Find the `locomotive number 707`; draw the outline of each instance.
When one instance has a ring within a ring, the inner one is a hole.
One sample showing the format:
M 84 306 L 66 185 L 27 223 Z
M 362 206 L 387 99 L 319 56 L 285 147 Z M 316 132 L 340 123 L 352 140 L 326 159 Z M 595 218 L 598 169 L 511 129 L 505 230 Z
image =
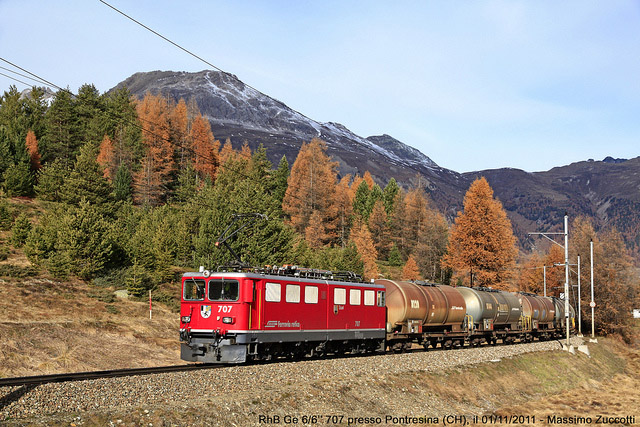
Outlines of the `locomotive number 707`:
M 219 306 L 218 307 L 218 313 L 230 313 L 232 308 L 232 306 L 230 305 L 221 305 Z

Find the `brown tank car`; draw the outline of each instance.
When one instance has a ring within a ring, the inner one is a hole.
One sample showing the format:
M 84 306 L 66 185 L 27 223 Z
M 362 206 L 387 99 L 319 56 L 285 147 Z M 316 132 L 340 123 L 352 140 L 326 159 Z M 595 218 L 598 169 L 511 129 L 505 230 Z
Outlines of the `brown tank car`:
M 412 343 L 422 345 L 425 349 L 439 346 L 445 348 L 459 347 L 467 344 L 475 346 L 485 343 L 495 344 L 500 340 L 508 345 L 519 340 L 523 342 L 539 339 L 549 339 L 562 336 L 563 328 L 559 319 L 564 319 L 564 305 L 560 311 L 558 300 L 531 294 L 506 292 L 487 288 L 477 288 L 457 287 L 419 282 L 381 279 L 374 282 L 385 286 L 387 317 L 386 330 L 388 347 L 395 351 L 404 351 L 411 348 Z
M 391 348 L 399 351 L 410 347 L 412 340 L 424 346 L 435 345 L 439 342 L 446 347 L 461 346 L 464 340 L 447 339 L 449 334 L 461 334 L 466 312 L 466 305 L 463 297 L 455 288 L 445 285 L 422 284 L 405 281 L 395 281 L 384 279 L 375 282 L 386 287 L 387 327 L 388 339 Z

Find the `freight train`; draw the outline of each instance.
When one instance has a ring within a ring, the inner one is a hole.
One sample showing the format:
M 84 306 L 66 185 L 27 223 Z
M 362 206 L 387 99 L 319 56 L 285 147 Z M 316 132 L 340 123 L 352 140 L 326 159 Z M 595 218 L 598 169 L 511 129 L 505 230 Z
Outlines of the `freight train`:
M 321 357 L 328 354 L 403 352 L 418 344 L 425 349 L 438 347 L 448 349 L 469 346 L 504 344 L 550 339 L 566 335 L 564 302 L 554 297 L 544 297 L 527 293 L 514 293 L 485 288 L 456 287 L 422 282 L 399 281 L 383 279 L 366 283 L 354 274 L 284 266 L 276 268 L 250 269 L 230 269 L 212 273 L 203 269 L 183 275 L 180 321 L 181 359 L 188 361 L 211 363 L 241 363 L 251 360 L 269 360 L 275 358 Z M 574 313 L 572 308 L 569 314 L 573 323 Z

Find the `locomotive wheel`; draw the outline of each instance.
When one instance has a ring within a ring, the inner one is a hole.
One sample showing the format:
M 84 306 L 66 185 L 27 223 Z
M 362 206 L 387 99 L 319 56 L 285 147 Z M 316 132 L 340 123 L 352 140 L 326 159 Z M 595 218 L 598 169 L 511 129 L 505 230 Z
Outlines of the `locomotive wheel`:
M 449 350 L 451 349 L 453 345 L 453 341 L 451 340 L 446 340 L 445 342 L 444 340 L 443 347 L 444 349 Z
M 394 353 L 399 353 L 401 349 L 400 343 L 396 342 L 393 342 L 389 343 L 389 350 L 393 352 Z

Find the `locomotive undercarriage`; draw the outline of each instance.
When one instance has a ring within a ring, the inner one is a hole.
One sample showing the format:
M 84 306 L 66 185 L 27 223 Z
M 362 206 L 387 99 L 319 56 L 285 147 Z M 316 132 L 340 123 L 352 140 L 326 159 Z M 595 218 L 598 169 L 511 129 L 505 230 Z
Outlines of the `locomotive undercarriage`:
M 282 358 L 295 359 L 322 357 L 327 355 L 368 354 L 379 352 L 384 352 L 385 344 L 380 332 L 374 333 L 352 332 L 346 335 L 344 331 L 333 334 L 321 333 L 312 333 L 305 337 L 304 332 L 279 334 L 275 333 L 263 334 L 257 333 L 217 335 L 216 332 L 192 334 L 185 331 L 181 333 L 181 359 L 189 361 L 208 363 L 243 363 L 249 360 L 259 361 Z M 323 340 L 312 340 L 312 336 L 323 336 Z

